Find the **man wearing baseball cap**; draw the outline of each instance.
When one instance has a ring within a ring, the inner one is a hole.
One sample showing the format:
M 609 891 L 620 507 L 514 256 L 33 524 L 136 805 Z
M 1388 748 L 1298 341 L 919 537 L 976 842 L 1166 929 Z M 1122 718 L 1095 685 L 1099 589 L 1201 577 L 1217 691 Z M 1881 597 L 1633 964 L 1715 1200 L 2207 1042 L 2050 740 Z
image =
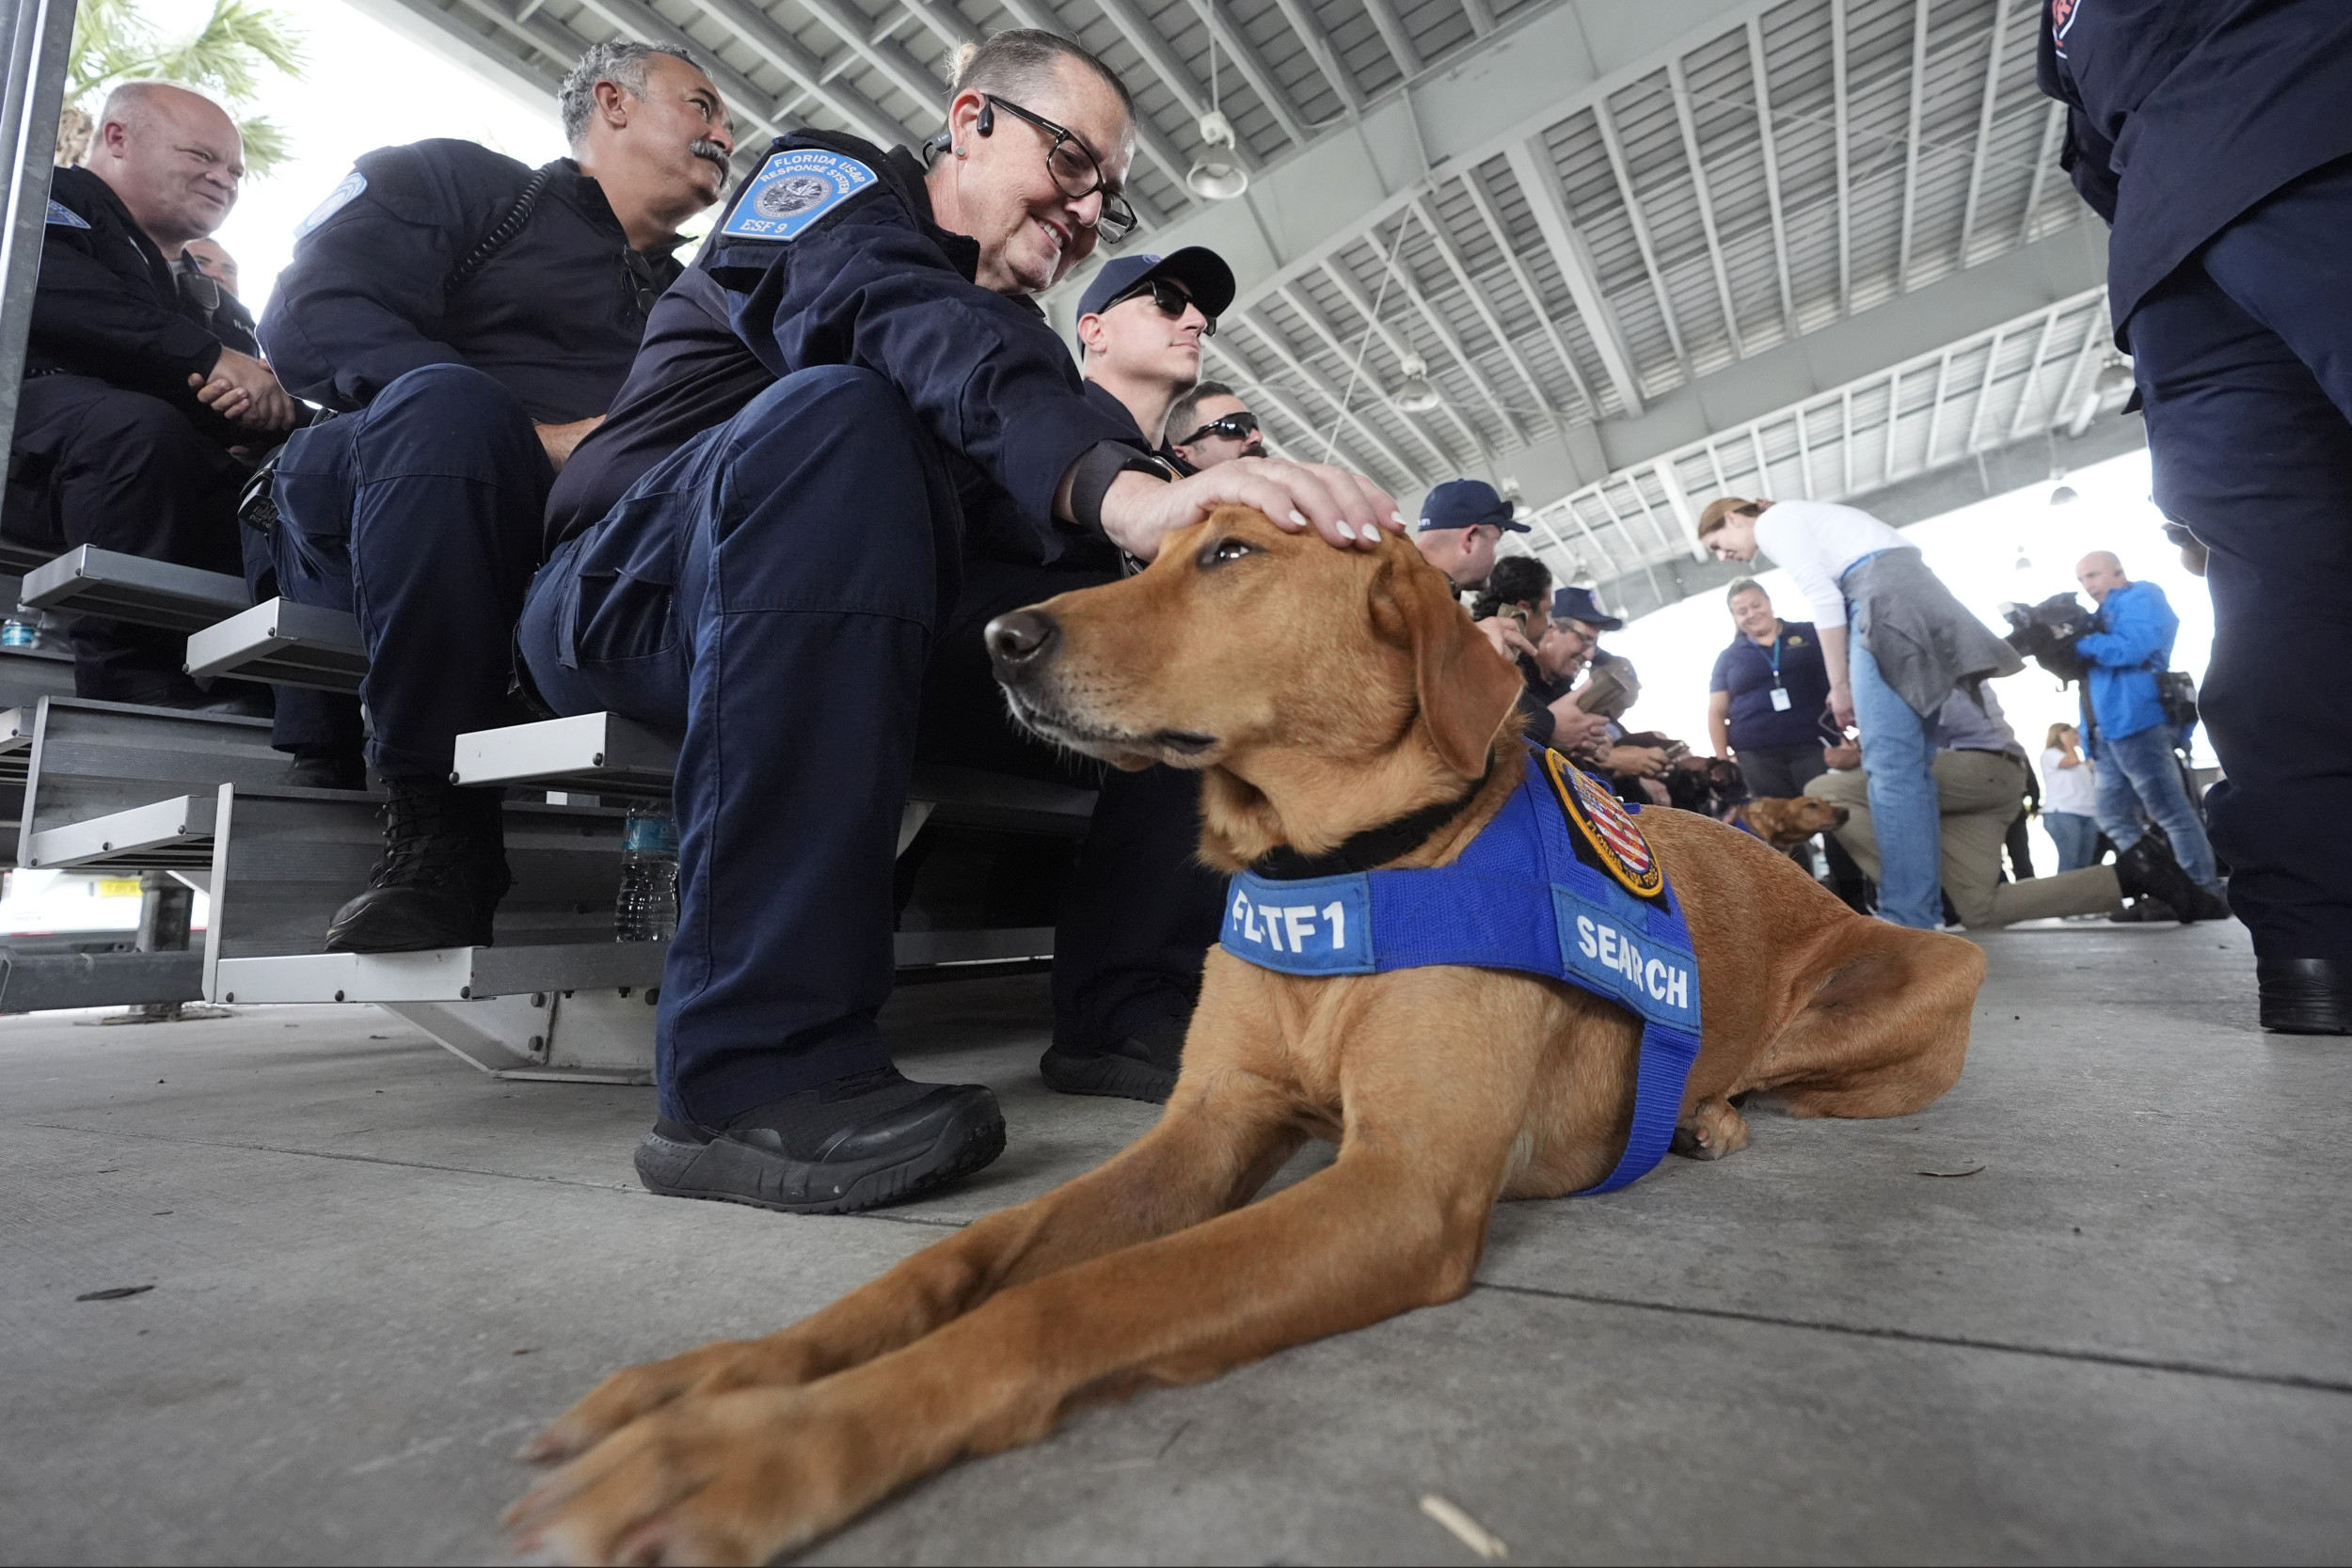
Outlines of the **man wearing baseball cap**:
M 1205 247 L 1188 246 L 1167 255 L 1119 256 L 1101 267 L 1080 299 L 1076 332 L 1089 399 L 1108 411 L 1114 407 L 1133 420 L 1140 434 L 1174 464 L 1166 445 L 1168 414 L 1172 404 L 1200 379 L 1202 339 L 1214 334 L 1216 319 L 1232 304 L 1236 291 L 1232 273 L 1219 256 Z
M 1164 1101 L 1172 1088 L 1207 950 L 1215 943 L 1221 925 L 1224 881 L 1198 864 L 1199 774 L 1158 765 L 1135 772 L 1108 771 L 1081 856 L 1089 866 L 1119 867 L 1118 874 L 1074 875 L 1057 925 L 1053 974 L 1055 1022 L 1052 1046 L 1041 1062 L 1041 1076 L 1057 1091 Z M 1128 420 L 1179 474 L 1194 471 L 1166 446 L 1168 410 L 1199 379 L 1202 340 L 1235 295 L 1233 275 L 1216 253 L 1195 245 L 1166 255 L 1120 256 L 1102 266 L 1080 298 L 1077 331 L 1087 399 L 1102 411 Z
M 1455 479 L 1434 487 L 1425 498 L 1413 539 L 1425 560 L 1446 574 L 1459 591 L 1480 587 L 1493 569 L 1498 543 L 1504 531 L 1529 532 L 1529 526 L 1514 520 L 1512 505 L 1486 483 L 1473 479 Z

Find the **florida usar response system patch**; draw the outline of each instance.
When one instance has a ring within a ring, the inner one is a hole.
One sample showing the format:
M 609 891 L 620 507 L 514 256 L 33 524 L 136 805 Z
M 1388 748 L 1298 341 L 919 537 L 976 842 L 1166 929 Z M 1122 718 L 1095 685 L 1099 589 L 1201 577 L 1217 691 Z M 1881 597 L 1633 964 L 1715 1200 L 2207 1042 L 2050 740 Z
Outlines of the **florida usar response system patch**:
M 819 218 L 876 182 L 878 178 L 868 166 L 854 158 L 821 149 L 799 147 L 771 153 L 741 195 L 720 230 L 723 236 L 788 242 L 803 232 Z

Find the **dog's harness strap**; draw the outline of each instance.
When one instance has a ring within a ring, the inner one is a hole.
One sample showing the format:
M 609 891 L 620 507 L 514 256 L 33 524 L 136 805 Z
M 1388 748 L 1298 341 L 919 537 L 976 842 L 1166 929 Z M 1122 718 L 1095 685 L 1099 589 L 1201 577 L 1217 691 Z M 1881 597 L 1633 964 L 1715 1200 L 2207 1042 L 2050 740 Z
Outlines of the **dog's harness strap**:
M 1634 1117 L 1626 1149 L 1609 1177 L 1584 1193 L 1614 1191 L 1654 1169 L 1670 1146 L 1701 1032 L 1696 967 L 1686 921 L 1637 829 L 1598 789 L 1548 753 L 1530 759 L 1520 786 L 1454 863 L 1442 867 L 1365 871 L 1279 881 L 1247 870 L 1232 879 L 1220 944 L 1236 958 L 1278 972 L 1313 976 L 1371 974 L 1430 966 L 1501 967 L 1561 979 L 1629 1008 L 1643 1020 Z

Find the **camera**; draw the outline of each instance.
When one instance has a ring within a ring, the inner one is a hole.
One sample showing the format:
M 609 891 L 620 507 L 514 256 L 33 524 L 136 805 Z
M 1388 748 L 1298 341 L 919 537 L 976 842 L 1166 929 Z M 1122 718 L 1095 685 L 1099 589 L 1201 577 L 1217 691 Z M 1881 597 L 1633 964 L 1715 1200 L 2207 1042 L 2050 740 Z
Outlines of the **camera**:
M 2005 603 L 1998 608 L 2012 629 L 2005 639 L 2013 649 L 2058 678 L 2062 685 L 2086 679 L 2090 663 L 2076 650 L 2077 641 L 2093 630 L 2093 617 L 2071 592 L 2057 594 L 2031 606 Z

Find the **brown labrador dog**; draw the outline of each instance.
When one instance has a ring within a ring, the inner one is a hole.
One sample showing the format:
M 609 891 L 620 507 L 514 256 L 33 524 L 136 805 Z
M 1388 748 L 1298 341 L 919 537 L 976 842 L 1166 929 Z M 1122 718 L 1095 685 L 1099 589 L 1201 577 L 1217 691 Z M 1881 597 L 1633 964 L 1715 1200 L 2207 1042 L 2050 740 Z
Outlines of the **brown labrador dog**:
M 519 1545 L 586 1562 L 761 1561 L 811 1541 L 930 1470 L 1042 1436 L 1077 1402 L 1208 1377 L 1285 1347 L 1461 1296 L 1471 1284 L 1495 1201 L 1561 1196 L 1601 1180 L 1629 1139 L 1639 1027 L 1629 1012 L 1570 985 L 1509 971 L 1450 967 L 1314 979 L 1276 974 L 1212 949 L 1177 1087 L 1154 1129 L 1114 1160 L 1041 1197 L 977 1221 L 792 1328 L 616 1372 L 534 1440 L 530 1458 L 567 1462 L 508 1512 Z M 1003 617 L 989 634 L 1015 713 L 1038 732 L 1128 768 L 1162 761 L 1203 770 L 1203 858 L 1233 870 L 1283 845 L 1311 855 L 1485 783 L 1467 809 L 1392 865 L 1450 861 L 1519 784 L 1525 750 L 1510 717 L 1520 683 L 1408 543 L 1388 537 L 1375 553 L 1337 549 L 1231 507 L 1171 539 L 1147 572 Z M 1699 965 L 1704 1037 L 1687 1085 L 1676 1148 L 1709 1159 L 1739 1149 L 1749 1134 L 1734 1099 L 1771 1089 L 1798 1116 L 1887 1117 L 1919 1110 L 1960 1075 L 1984 959 L 1967 942 L 1861 919 L 1756 838 L 1690 813 L 1655 809 L 1637 818 L 1682 901 Z M 1260 1203 L 1250 1199 L 1311 1135 L 1339 1142 L 1335 1164 Z
M 1788 850 L 1820 833 L 1844 826 L 1849 815 L 1845 808 L 1810 796 L 1787 799 L 1761 798 L 1750 800 L 1734 808 L 1724 820 L 1736 826 L 1742 825 L 1774 848 Z

